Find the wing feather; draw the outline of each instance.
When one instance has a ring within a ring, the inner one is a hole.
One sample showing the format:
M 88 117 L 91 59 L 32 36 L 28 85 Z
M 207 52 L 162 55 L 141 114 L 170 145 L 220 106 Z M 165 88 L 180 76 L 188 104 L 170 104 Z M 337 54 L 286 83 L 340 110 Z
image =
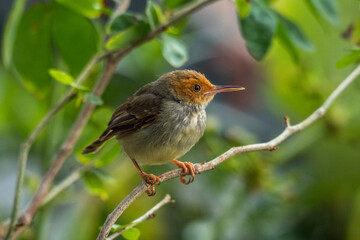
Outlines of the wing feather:
M 128 100 L 117 108 L 109 122 L 107 130 L 112 129 L 112 134 L 117 136 L 117 138 L 121 138 L 129 135 L 135 132 L 140 129 L 144 128 L 152 124 L 158 117 L 160 113 L 161 99 L 153 94 L 150 93 L 146 94 L 141 94 L 141 95 L 129 98 Z

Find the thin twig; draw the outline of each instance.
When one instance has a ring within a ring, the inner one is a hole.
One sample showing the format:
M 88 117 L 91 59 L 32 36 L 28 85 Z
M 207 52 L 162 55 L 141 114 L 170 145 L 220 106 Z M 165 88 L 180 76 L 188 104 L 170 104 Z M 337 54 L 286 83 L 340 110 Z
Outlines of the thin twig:
M 286 126 L 285 130 L 273 139 L 267 142 L 237 147 L 233 147 L 224 153 L 212 160 L 211 161 L 198 164 L 194 164 L 196 175 L 206 171 L 212 170 L 217 166 L 234 155 L 248 152 L 263 151 L 272 151 L 277 149 L 277 146 L 293 134 L 302 130 L 323 116 L 330 106 L 335 100 L 360 74 L 360 64 L 346 79 L 341 82 L 339 86 L 335 89 L 322 105 L 317 109 L 308 117 L 301 122 L 295 125 L 290 125 L 290 120 L 286 117 Z M 110 231 L 111 227 L 128 207 L 139 197 L 146 191 L 148 187 L 145 182 L 141 182 L 123 201 L 119 203 L 117 207 L 109 214 L 96 240 L 105 240 Z M 160 178 L 160 182 L 164 182 L 171 179 L 184 175 L 183 169 L 177 169 L 175 170 L 169 171 L 158 176 Z
M 49 192 L 43 200 L 41 206 L 45 205 L 46 204 L 56 197 L 59 193 L 63 191 L 70 186 L 75 182 L 80 179 L 83 174 L 90 168 L 90 165 L 86 165 L 79 168 L 75 171 L 73 172 L 58 184 L 54 187 Z
M 174 200 L 171 200 L 171 196 L 168 194 L 166 194 L 166 195 L 163 199 L 147 212 L 145 214 L 133 221 L 128 225 L 122 229 L 120 231 L 116 232 L 107 238 L 107 240 L 113 240 L 119 236 L 124 232 L 129 229 L 145 221 L 153 218 L 156 211 L 165 205 L 169 203 L 174 202 Z
M 130 4 L 130 0 L 118 0 L 118 2 L 116 8 L 114 9 L 112 18 L 114 18 L 123 13 L 129 8 Z
M 45 116 L 35 128 L 28 138 L 20 147 L 19 158 L 18 156 L 19 162 L 17 180 L 11 216 L 10 224 L 5 240 L 10 238 L 13 229 L 17 218 L 19 207 L 21 195 L 21 191 L 24 179 L 25 171 L 29 152 L 32 145 L 36 138 L 39 134 L 49 123 L 56 115 L 59 111 L 75 98 L 77 94 L 72 88 L 65 95 Z M 75 82 L 76 85 L 81 85 L 83 82 L 100 59 L 97 55 L 94 55 L 86 66 L 77 78 Z
M 17 238 L 30 224 L 34 216 L 48 192 L 52 182 L 66 159 L 70 154 L 85 125 L 88 121 L 95 107 L 95 105 L 91 103 L 86 103 L 79 114 L 77 119 L 72 128 L 68 137 L 64 142 L 60 150 L 52 161 L 52 164 L 43 178 L 39 188 L 26 211 L 19 217 L 17 224 L 17 229 L 15 230 L 14 237 L 9 239 Z M 164 31 L 170 26 L 174 24 L 178 21 L 210 3 L 218 0 L 206 0 L 204 1 L 198 1 L 176 15 L 167 23 L 158 27 L 143 38 L 129 46 L 115 52 L 111 52 L 99 57 L 98 60 L 106 59 L 105 68 L 102 75 L 94 89 L 93 94 L 100 97 L 107 86 L 116 68 L 117 62 L 134 49 L 144 43 L 151 40 Z M 10 233 L 12 229 L 9 228 Z

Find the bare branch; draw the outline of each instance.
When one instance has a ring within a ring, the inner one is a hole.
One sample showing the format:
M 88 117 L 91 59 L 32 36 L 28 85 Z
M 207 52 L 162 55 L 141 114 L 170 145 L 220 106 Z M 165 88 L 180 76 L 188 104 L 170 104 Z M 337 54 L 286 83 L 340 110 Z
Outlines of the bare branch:
M 174 200 L 171 200 L 171 196 L 168 194 L 166 194 L 166 195 L 163 199 L 147 212 L 143 215 L 135 220 L 130 223 L 132 224 L 130 224 L 125 227 L 120 231 L 113 234 L 109 237 L 108 236 L 107 240 L 113 240 L 127 230 L 145 221 L 153 218 L 156 211 L 165 205 L 169 203 L 174 202 Z
M 12 238 L 10 237 L 14 226 L 18 207 L 12 217 L 13 220 L 10 226 L 6 239 L 13 239 L 18 237 L 30 224 L 33 217 L 41 205 L 48 192 L 52 182 L 63 164 L 72 151 L 74 146 L 95 107 L 95 105 L 91 103 L 86 103 L 82 109 L 67 138 L 64 142 L 61 148 L 52 161 L 52 164 L 43 178 L 41 184 L 27 209 L 19 218 L 17 222 L 15 232 Z M 170 26 L 199 9 L 216 0 L 205 0 L 196 2 L 176 15 L 165 24 L 160 26 L 151 32 L 145 37 L 129 46 L 114 52 L 107 53 L 97 59 L 97 61 L 106 59 L 105 68 L 102 75 L 94 88 L 93 93 L 96 96 L 101 96 L 108 84 L 116 68 L 117 62 L 134 49 L 144 43 L 151 40 L 163 32 Z M 26 159 L 27 159 L 28 152 L 30 148 L 25 144 L 25 148 L 20 153 L 22 159 L 24 153 Z M 24 166 L 22 161 L 20 161 L 22 172 L 18 171 L 23 175 L 18 179 L 22 180 L 26 163 L 26 160 Z M 48 121 L 50 121 L 57 112 L 55 112 Z M 22 186 L 22 181 L 19 181 L 19 186 Z M 48 122 L 46 122 L 43 127 L 45 127 Z
M 215 167 L 231 157 L 235 155 L 248 152 L 263 151 L 268 151 L 277 150 L 277 146 L 293 134 L 302 130 L 323 116 L 330 106 L 336 99 L 346 88 L 351 83 L 360 75 L 360 64 L 331 94 L 322 105 L 303 121 L 291 127 L 289 118 L 285 118 L 286 126 L 285 130 L 273 139 L 267 142 L 237 147 L 233 147 L 221 155 L 210 161 L 198 164 L 194 164 L 196 175 L 206 171 L 213 170 Z M 111 228 L 111 227 L 126 209 L 130 205 L 147 190 L 148 186 L 142 181 L 123 201 L 119 203 L 117 207 L 108 216 L 96 240 L 105 240 Z M 177 169 L 162 174 L 158 176 L 160 178 L 160 182 L 164 182 L 171 179 L 178 177 L 184 174 L 182 169 Z

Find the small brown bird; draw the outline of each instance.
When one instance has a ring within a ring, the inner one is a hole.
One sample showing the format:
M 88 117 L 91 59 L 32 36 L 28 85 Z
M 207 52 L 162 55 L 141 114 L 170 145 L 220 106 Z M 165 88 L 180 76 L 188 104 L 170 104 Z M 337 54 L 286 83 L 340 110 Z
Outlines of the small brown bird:
M 181 183 L 188 184 L 194 180 L 195 169 L 192 163 L 188 162 L 182 162 L 175 160 L 182 156 L 190 150 L 198 141 L 204 133 L 206 122 L 206 114 L 205 109 L 216 93 L 243 90 L 243 87 L 235 86 L 216 86 L 210 83 L 204 75 L 192 70 L 177 70 L 163 75 L 157 80 L 145 85 L 118 107 L 112 116 L 105 131 L 94 141 L 83 150 L 83 154 L 95 152 L 108 140 L 115 136 L 123 146 L 124 150 L 130 158 L 144 180 L 151 187 L 147 190 L 148 195 L 154 195 L 155 191 L 154 184 L 160 184 L 160 179 L 152 174 L 147 174 L 142 171 L 138 164 L 162 164 L 171 162 L 184 170 L 185 173 L 189 172 L 191 176 L 190 180 L 186 181 L 183 176 L 180 177 Z

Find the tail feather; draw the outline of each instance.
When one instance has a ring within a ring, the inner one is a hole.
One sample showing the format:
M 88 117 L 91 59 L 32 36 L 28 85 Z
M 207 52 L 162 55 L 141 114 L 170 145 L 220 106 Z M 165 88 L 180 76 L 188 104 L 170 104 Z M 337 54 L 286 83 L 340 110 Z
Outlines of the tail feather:
M 110 129 L 108 129 L 104 131 L 101 136 L 100 136 L 90 144 L 87 146 L 85 148 L 82 152 L 82 154 L 94 153 L 98 151 L 102 146 L 105 142 L 114 136 L 113 131 Z

